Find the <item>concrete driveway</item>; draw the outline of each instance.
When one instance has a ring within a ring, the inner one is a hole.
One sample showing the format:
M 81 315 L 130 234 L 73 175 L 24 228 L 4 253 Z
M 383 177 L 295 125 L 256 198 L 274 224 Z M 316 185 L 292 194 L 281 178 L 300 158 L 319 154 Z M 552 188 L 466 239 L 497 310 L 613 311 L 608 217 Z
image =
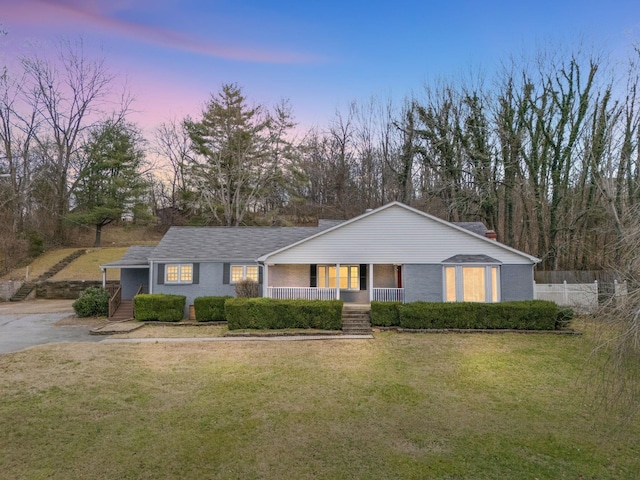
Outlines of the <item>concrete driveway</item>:
M 22 302 L 8 302 L 0 303 L 0 354 L 18 351 L 28 347 L 49 343 L 66 342 L 95 342 L 103 339 L 102 337 L 89 335 L 90 325 L 72 325 L 56 326 L 55 323 L 63 319 L 73 316 L 74 312 L 71 306 L 73 300 L 33 300 Z

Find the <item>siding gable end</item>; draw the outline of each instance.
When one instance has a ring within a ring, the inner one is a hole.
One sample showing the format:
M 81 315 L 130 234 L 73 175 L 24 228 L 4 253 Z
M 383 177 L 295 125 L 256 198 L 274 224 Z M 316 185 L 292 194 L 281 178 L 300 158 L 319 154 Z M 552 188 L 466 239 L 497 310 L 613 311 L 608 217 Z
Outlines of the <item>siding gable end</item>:
M 522 264 L 535 264 L 535 258 L 492 240 L 486 239 L 447 222 L 439 220 L 398 203 L 394 203 L 357 218 L 293 245 L 261 258 L 268 263 L 294 264 L 299 263 L 441 263 L 443 259 L 458 255 L 487 255 L 503 263 Z

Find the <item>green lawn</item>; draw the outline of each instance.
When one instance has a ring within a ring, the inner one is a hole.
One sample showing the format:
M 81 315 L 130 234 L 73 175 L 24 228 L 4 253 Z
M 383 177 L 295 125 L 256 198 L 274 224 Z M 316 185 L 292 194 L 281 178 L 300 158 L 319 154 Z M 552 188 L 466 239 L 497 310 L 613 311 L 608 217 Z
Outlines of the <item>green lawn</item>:
M 387 331 L 370 340 L 347 341 L 176 343 L 103 345 L 95 344 L 60 344 L 0 356 L 0 477 L 27 479 L 70 478 L 167 479 L 365 479 L 382 478 L 405 479 L 635 479 L 640 471 L 640 421 L 624 424 L 613 412 L 595 409 L 584 385 L 589 338 L 581 336 L 502 334 L 496 335 L 398 334 Z

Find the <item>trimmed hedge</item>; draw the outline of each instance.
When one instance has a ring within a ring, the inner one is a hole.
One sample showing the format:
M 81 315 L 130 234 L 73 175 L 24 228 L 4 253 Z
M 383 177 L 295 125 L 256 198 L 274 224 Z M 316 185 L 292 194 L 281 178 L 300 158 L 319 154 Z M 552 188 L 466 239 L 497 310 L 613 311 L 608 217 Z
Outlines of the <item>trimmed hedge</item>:
M 385 302 L 371 301 L 371 324 L 375 326 L 382 326 L 387 327 L 400 325 L 399 307 L 402 303 L 398 302 Z
M 73 302 L 72 306 L 78 317 L 101 316 L 107 316 L 109 312 L 109 305 L 110 295 L 104 288 L 95 288 L 91 287 L 83 291 L 75 302 Z
M 342 326 L 342 312 L 343 302 L 338 300 L 329 301 L 319 300 L 280 300 L 265 298 L 232 298 L 225 301 L 225 311 L 229 330 L 246 329 L 270 329 L 309 328 L 327 330 L 339 330 Z
M 159 294 L 139 294 L 134 297 L 134 308 L 136 320 L 143 321 L 155 321 L 176 322 L 182 320 L 184 316 L 184 310 L 186 302 L 186 297 L 181 295 Z
M 558 306 L 553 302 L 538 300 L 496 303 L 444 303 L 416 302 L 398 305 L 399 319 L 399 324 L 402 328 L 413 329 L 506 329 L 529 330 L 553 330 L 557 328 Z
M 194 299 L 195 320 L 201 322 L 214 321 L 226 321 L 224 301 L 234 297 L 228 296 L 206 296 L 204 297 L 198 297 Z

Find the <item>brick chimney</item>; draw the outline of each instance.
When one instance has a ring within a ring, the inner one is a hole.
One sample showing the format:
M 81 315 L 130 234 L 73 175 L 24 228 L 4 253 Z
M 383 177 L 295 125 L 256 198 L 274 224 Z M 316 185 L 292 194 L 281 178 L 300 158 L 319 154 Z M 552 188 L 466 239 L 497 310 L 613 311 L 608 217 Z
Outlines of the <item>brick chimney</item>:
M 488 230 L 485 232 L 485 236 L 489 239 L 496 241 L 497 241 L 497 233 L 493 230 Z

